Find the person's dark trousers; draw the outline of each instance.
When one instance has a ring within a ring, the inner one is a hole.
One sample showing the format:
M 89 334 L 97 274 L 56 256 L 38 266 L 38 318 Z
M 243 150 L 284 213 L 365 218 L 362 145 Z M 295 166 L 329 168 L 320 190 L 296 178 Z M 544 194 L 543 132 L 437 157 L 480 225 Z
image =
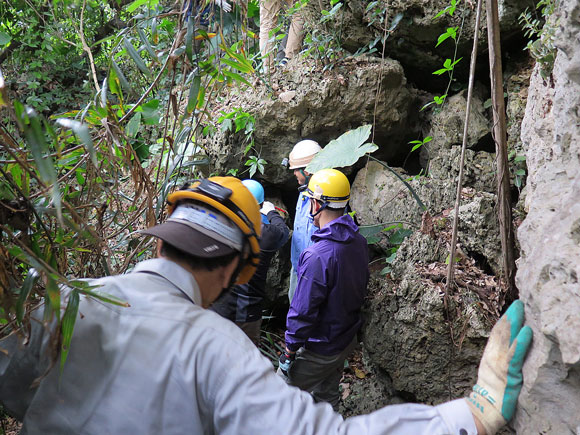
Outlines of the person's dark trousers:
M 339 384 L 342 376 L 345 360 L 354 349 L 357 344 L 357 337 L 355 336 L 349 345 L 338 355 L 329 356 L 318 354 L 308 350 L 303 347 L 297 351 L 295 360 L 290 367 L 288 373 L 288 378 L 278 368 L 278 373 L 289 384 L 297 387 L 312 394 L 316 402 L 324 401 L 330 403 L 335 411 L 338 411 L 338 406 L 340 397 L 339 390 Z
M 262 319 L 251 322 L 235 322 L 238 327 L 243 330 L 256 346 L 259 346 L 260 338 L 260 334 Z

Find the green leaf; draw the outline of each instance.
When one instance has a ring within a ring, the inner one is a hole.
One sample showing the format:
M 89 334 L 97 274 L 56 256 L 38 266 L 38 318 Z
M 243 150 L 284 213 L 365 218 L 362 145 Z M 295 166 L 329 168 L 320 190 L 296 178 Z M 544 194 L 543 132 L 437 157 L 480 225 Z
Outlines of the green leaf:
M 359 228 L 359 233 L 367 239 L 367 244 L 374 244 L 378 243 L 381 239 L 380 235 L 385 225 L 383 224 L 377 224 L 373 225 L 361 225 Z
M 190 16 L 187 21 L 187 30 L 185 38 L 186 45 L 186 49 L 185 51 L 188 58 L 190 62 L 193 62 L 193 46 L 194 24 L 194 19 Z
M 80 169 L 81 168 L 77 169 L 75 174 L 77 181 L 81 186 L 84 185 L 86 180 L 85 179 Z
M 55 121 L 63 127 L 71 129 L 78 138 L 82 141 L 89 154 L 92 162 L 97 168 L 98 164 L 96 153 L 92 139 L 87 125 L 78 121 L 66 118 L 59 118 Z
M 136 9 L 145 4 L 150 0 L 136 0 L 130 4 L 129 5 L 127 8 L 127 12 L 129 13 L 133 13 Z
M 205 95 L 206 91 L 205 87 L 201 87 L 200 90 L 198 97 L 198 99 L 197 108 L 200 109 L 203 107 L 205 100 Z
M 95 290 L 94 289 L 101 286 L 93 286 L 89 285 L 86 281 L 77 280 L 73 280 L 68 283 L 71 287 L 73 287 L 82 293 L 95 298 L 104 302 L 110 303 L 116 305 L 124 307 L 130 307 L 130 304 L 126 301 L 119 298 L 113 295 Z
M 453 68 L 456 64 L 462 60 L 462 57 L 460 57 L 460 58 L 453 62 L 450 66 L 450 68 Z
M 112 93 L 118 95 L 120 100 L 124 99 L 123 98 L 122 90 L 120 81 L 114 69 L 112 69 L 109 73 L 107 80 L 108 80 L 108 86 Z
M 60 318 L 60 290 L 56 282 L 50 274 L 48 274 L 47 279 L 46 294 L 48 298 L 51 309 L 51 311 L 55 313 L 58 321 Z
M 244 78 L 240 75 L 231 71 L 224 71 L 224 75 L 225 75 L 231 78 L 235 81 L 243 83 L 250 87 L 252 87 L 252 85 Z
M 137 31 L 140 39 L 143 43 L 146 50 L 154 62 L 159 63 L 159 60 L 148 39 L 144 31 L 139 27 L 137 27 Z
M 396 230 L 389 238 L 389 244 L 395 245 L 399 245 L 409 236 L 414 232 L 412 231 L 414 230 L 401 228 L 401 229 Z
M 447 39 L 452 36 L 448 33 L 444 33 L 439 36 L 438 41 L 436 45 L 436 47 L 437 47 Z
M 41 178 L 48 184 L 56 183 L 56 172 L 51 158 L 46 155 L 49 151 L 46 139 L 38 114 L 32 109 L 28 108 L 22 114 L 21 121 L 23 126 L 25 137 L 30 148 Z
M 436 75 L 440 75 L 445 73 L 446 72 L 450 70 L 446 68 L 444 68 L 433 72 L 432 74 Z
M 123 39 L 123 44 L 127 52 L 134 62 L 139 70 L 148 77 L 150 77 L 151 73 L 136 50 L 135 49 L 130 41 L 125 37 Z
M 137 112 L 131 119 L 127 124 L 126 128 L 126 132 L 127 136 L 134 138 L 136 137 L 139 131 L 141 123 L 142 114 L 141 112 Z
M 371 125 L 365 125 L 356 129 L 348 131 L 336 139 L 328 143 L 314 158 L 304 170 L 313 173 L 321 169 L 352 166 L 358 159 L 368 153 L 372 153 L 378 149 L 377 145 L 370 143 L 364 143 L 370 135 L 372 127 Z
M 160 115 L 158 108 L 159 108 L 159 100 L 153 99 L 146 103 L 141 105 L 137 111 L 141 111 L 143 114 L 143 122 L 147 125 L 156 125 L 159 123 Z
M 190 89 L 188 101 L 187 106 L 187 114 L 191 114 L 197 105 L 199 94 L 201 83 L 201 75 L 196 75 L 193 79 Z
M 111 60 L 111 64 L 115 72 L 117 78 L 118 78 L 123 89 L 130 91 L 131 89 L 131 85 L 130 85 L 122 71 L 118 65 L 114 60 Z
M 252 73 L 253 68 L 249 66 L 226 58 L 221 58 L 220 62 L 229 66 L 243 73 Z
M 16 318 L 18 323 L 21 323 L 24 317 L 25 311 L 25 303 L 31 290 L 40 277 L 40 275 L 35 268 L 30 268 L 26 277 L 20 290 L 19 298 L 16 307 Z
M 62 338 L 61 349 L 60 372 L 62 373 L 69 351 L 75 324 L 78 312 L 79 302 L 79 294 L 77 290 L 72 290 L 70 293 L 68 302 L 62 319 L 61 326 Z
M 11 40 L 11 39 L 10 35 L 2 31 L 0 31 L 0 45 L 7 45 Z

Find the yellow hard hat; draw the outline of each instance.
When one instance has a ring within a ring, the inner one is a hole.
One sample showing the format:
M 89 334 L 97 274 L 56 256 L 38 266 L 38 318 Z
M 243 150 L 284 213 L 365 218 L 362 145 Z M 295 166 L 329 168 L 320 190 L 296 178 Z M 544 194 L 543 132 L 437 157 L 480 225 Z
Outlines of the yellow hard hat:
M 318 200 L 326 204 L 326 207 L 338 209 L 346 207 L 350 197 L 350 184 L 346 176 L 341 172 L 335 169 L 322 169 L 313 174 L 309 181 L 307 189 L 304 193 L 305 196 Z
M 185 189 L 176 191 L 168 196 L 168 213 L 169 217 L 165 223 L 144 231 L 144 233 L 154 235 L 172 244 L 177 243 L 177 247 L 187 253 L 198 256 L 207 257 L 215 257 L 220 255 L 220 251 L 228 253 L 235 251 L 243 252 L 243 244 L 248 244 L 250 251 L 248 258 L 240 261 L 239 272 L 235 284 L 244 284 L 248 282 L 258 266 L 260 253 L 259 238 L 261 234 L 261 218 L 259 205 L 253 195 L 242 183 L 239 179 L 232 177 L 212 177 L 195 181 Z M 204 252 L 200 251 L 199 243 L 186 244 L 184 234 L 187 234 L 183 225 L 191 228 L 201 235 L 201 240 L 210 242 Z M 169 223 L 176 224 L 182 224 L 181 230 L 182 240 L 174 235 L 171 240 L 165 240 L 166 233 L 158 230 Z M 221 213 L 223 216 L 212 215 L 211 209 L 206 209 L 202 206 L 188 206 L 179 204 L 187 200 L 192 200 L 203 205 L 207 205 Z M 238 233 L 237 228 L 241 231 L 243 240 L 235 240 Z

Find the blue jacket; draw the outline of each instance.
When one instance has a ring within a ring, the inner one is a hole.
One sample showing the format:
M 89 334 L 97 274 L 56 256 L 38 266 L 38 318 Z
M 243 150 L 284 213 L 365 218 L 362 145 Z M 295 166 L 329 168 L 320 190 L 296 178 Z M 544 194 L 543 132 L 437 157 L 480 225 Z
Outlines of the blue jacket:
M 313 243 L 311 236 L 317 229 L 314 225 L 312 217 L 310 215 L 310 203 L 309 198 L 303 195 L 303 192 L 300 192 L 297 202 L 293 230 L 291 248 L 291 262 L 294 269 L 297 271 L 298 261 L 302 252 Z
M 298 284 L 287 317 L 286 345 L 292 351 L 296 351 L 302 346 L 314 352 L 324 355 L 336 355 L 346 348 L 360 328 L 362 321 L 360 310 L 367 292 L 367 285 L 369 277 L 368 266 L 368 246 L 365 238 L 358 232 L 358 228 L 349 214 L 336 219 L 314 233 L 312 237 L 314 244 L 305 250 L 300 257 L 297 270 Z

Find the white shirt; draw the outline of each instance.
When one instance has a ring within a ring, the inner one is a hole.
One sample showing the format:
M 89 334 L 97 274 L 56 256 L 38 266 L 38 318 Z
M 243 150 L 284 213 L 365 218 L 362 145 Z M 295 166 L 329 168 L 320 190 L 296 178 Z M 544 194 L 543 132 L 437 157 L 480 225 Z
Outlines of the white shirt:
M 43 356 L 48 346 L 48 336 L 36 321 L 30 344 L 18 347 L 14 335 L 0 341 L 0 347 L 9 353 L 0 352 L 0 401 L 19 418 L 24 420 L 23 433 L 42 434 L 287 434 L 443 434 L 476 433 L 474 421 L 464 399 L 433 407 L 422 405 L 401 405 L 386 407 L 373 413 L 344 420 L 326 403 L 315 404 L 310 395 L 286 384 L 275 373 L 272 365 L 237 326 L 213 312 L 202 308 L 199 288 L 192 275 L 175 263 L 164 259 L 154 259 L 139 263 L 132 273 L 90 281 L 94 285 L 101 285 L 98 291 L 112 294 L 131 303 L 129 308 L 116 307 L 82 295 L 70 351 L 63 372 L 59 376 L 59 361 L 40 382 L 38 388 L 29 388 L 32 381 L 47 370 L 46 360 Z

